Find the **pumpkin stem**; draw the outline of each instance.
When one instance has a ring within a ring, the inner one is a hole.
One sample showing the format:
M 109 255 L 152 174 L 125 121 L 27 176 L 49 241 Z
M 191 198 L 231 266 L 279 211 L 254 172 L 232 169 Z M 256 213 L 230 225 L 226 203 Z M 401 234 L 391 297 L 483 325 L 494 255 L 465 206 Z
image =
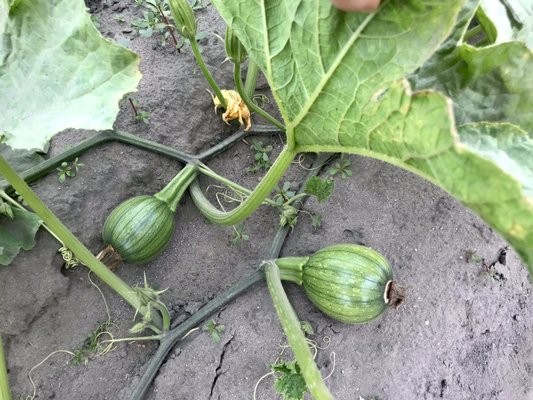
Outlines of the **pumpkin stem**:
M 394 281 L 389 281 L 387 284 L 385 296 L 387 301 L 387 305 L 397 308 L 403 303 L 406 295 L 406 288 L 400 285 Z
M 111 270 L 115 269 L 118 265 L 122 263 L 123 259 L 121 255 L 110 245 L 108 245 L 95 257 L 99 260 Z

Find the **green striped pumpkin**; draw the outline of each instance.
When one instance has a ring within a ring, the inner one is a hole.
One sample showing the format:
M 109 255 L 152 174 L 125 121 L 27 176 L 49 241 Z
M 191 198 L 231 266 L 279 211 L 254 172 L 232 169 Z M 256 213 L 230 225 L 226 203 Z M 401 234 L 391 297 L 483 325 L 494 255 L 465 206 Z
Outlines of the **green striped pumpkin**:
M 386 259 L 377 252 L 367 247 L 351 244 L 340 244 L 324 248 L 308 257 L 293 257 L 283 258 L 276 261 L 280 269 L 282 278 L 302 285 L 309 299 L 325 314 L 337 320 L 351 324 L 368 322 L 380 316 L 389 305 L 398 306 L 403 301 L 404 289 L 393 281 L 393 274 L 392 269 Z
M 149 262 L 160 254 L 170 241 L 174 230 L 174 215 L 167 203 L 153 196 L 145 195 L 128 199 L 115 208 L 106 220 L 103 230 L 103 239 L 105 244 L 111 246 L 127 262 L 139 264 Z

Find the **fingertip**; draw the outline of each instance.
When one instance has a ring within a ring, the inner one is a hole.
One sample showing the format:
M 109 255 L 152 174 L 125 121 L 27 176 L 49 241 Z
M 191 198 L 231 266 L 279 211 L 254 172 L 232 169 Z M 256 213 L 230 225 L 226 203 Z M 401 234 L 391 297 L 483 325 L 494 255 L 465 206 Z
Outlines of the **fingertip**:
M 370 12 L 374 11 L 378 8 L 380 4 L 380 0 L 331 0 L 332 4 L 337 8 L 342 11 L 351 12 Z

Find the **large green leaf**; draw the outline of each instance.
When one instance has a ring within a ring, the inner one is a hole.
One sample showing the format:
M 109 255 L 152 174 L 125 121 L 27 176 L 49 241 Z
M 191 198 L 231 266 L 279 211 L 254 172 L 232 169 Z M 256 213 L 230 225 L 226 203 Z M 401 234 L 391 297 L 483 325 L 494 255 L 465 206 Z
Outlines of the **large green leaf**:
M 462 11 L 453 33 L 441 47 L 425 64 L 409 77 L 414 90 L 430 89 L 442 91 L 453 100 L 456 120 L 457 124 L 482 121 L 507 121 L 517 124 L 531 133 L 533 129 L 533 81 L 531 77 L 533 70 L 533 59 L 531 51 L 524 43 L 513 41 L 481 48 L 477 48 L 464 43 L 462 39 L 464 31 L 474 14 L 478 1 L 471 0 Z
M 377 12 L 372 14 L 342 13 L 332 8 L 328 0 L 300 1 L 213 0 L 222 16 L 239 37 L 248 51 L 265 73 L 287 126 L 288 146 L 295 151 L 340 151 L 371 156 L 408 169 L 434 182 L 475 210 L 516 248 L 533 270 L 533 202 L 530 189 L 531 170 L 524 165 L 524 154 L 533 155 L 531 139 L 518 128 L 507 125 L 468 125 L 457 131 L 450 100 L 435 91 L 412 92 L 409 83 L 401 78 L 411 73 L 432 55 L 450 34 L 460 38 L 478 2 L 440 0 L 414 1 L 397 0 L 385 1 Z M 483 117 L 494 114 L 494 121 L 504 115 L 509 120 L 529 125 L 531 104 L 510 104 L 518 98 L 529 103 L 529 95 L 509 81 L 506 67 L 496 67 L 498 60 L 485 57 L 483 62 L 468 56 L 469 48 L 464 53 L 466 67 L 457 68 L 453 80 L 484 88 L 491 86 L 482 80 L 500 78 L 503 82 L 494 82 L 495 86 L 510 85 L 515 92 L 506 100 L 505 111 L 480 113 Z M 510 72 L 528 76 L 518 68 L 530 68 L 527 57 L 512 61 L 518 66 Z M 462 31 L 452 30 L 463 4 L 467 6 L 461 15 Z M 510 58 L 523 54 L 514 48 L 496 54 Z M 472 134 L 492 136 L 493 140 L 473 140 Z M 448 53 L 454 52 L 455 43 L 447 41 Z M 476 65 L 476 73 L 468 72 L 469 65 Z M 444 74 L 453 64 L 437 70 Z M 502 104 L 494 101 L 489 106 L 499 108 Z
M 8 265 L 14 259 L 21 249 L 28 250 L 32 248 L 35 244 L 35 235 L 42 222 L 40 218 L 34 213 L 14 208 L 13 211 L 14 217 L 12 218 L 5 215 L 0 215 L 0 265 Z
M 42 149 L 53 135 L 66 128 L 104 129 L 111 128 L 119 109 L 118 102 L 126 92 L 134 91 L 140 78 L 138 68 L 139 60 L 137 55 L 103 38 L 92 24 L 82 0 L 24 0 L 16 1 L 0 0 L 0 101 L 2 108 L 0 115 L 0 134 L 12 148 Z

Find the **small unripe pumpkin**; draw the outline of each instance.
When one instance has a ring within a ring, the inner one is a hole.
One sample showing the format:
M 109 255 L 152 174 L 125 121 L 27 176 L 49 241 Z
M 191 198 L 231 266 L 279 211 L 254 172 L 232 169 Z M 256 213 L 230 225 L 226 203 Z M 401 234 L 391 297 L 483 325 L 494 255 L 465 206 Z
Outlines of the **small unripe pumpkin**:
M 376 251 L 364 246 L 349 244 L 340 244 L 327 247 L 306 258 L 296 257 L 276 260 L 283 276 L 283 271 L 289 271 L 287 275 L 291 280 L 301 284 L 310 300 L 325 314 L 337 320 L 351 324 L 368 322 L 380 316 L 389 305 L 397 307 L 402 303 L 404 296 L 404 289 L 393 281 L 393 274 L 392 269 L 387 260 Z
M 153 196 L 144 195 L 128 199 L 115 208 L 108 217 L 103 227 L 103 240 L 106 245 L 110 245 L 121 258 L 128 262 L 142 264 L 150 261 L 159 255 L 169 243 L 174 231 L 174 215 L 167 203 Z

